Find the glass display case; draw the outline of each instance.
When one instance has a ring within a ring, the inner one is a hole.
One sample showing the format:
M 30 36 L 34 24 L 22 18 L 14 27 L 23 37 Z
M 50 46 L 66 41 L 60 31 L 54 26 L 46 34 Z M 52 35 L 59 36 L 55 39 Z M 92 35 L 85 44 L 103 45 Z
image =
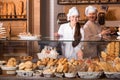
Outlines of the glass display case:
M 63 44 L 67 42 L 67 43 L 71 43 L 73 41 L 71 40 L 62 40 L 54 39 L 47 37 L 43 37 L 35 39 L 28 40 L 24 39 L 21 39 L 17 37 L 12 37 L 8 39 L 0 39 L 0 51 L 1 55 L 0 60 L 1 65 L 2 73 L 0 76 L 0 79 L 4 80 L 5 79 L 11 80 L 12 79 L 41 79 L 46 80 L 63 79 L 68 80 L 71 78 L 77 80 L 86 79 L 106 79 L 106 80 L 110 78 L 120 78 L 119 75 L 120 75 L 119 70 L 119 62 L 118 64 L 120 57 L 119 59 L 120 53 L 120 40 L 119 36 L 113 35 L 106 40 L 96 41 L 81 41 L 81 43 L 88 43 L 92 46 L 89 46 L 89 48 L 84 47 L 82 50 L 83 50 L 83 53 L 87 51 L 87 52 L 91 51 L 94 44 L 96 46 L 96 50 L 92 50 L 97 52 L 98 57 L 92 57 L 92 55 L 86 58 L 77 60 L 73 59 L 68 59 L 64 57 L 64 49 L 65 49 Z M 28 49 L 32 52 L 28 53 L 28 52 L 24 53 L 27 55 L 22 55 L 22 54 L 21 50 L 26 48 L 23 43 L 19 45 L 23 45 L 23 47 L 21 48 L 18 44 L 14 44 L 18 41 L 21 42 L 28 42 L 28 44 L 33 44 L 31 43 L 37 42 L 40 48 L 39 47 L 39 52 L 34 52 L 34 49 L 30 48 Z M 5 63 L 7 67 L 9 62 L 9 60 L 12 58 L 16 59 L 16 65 L 19 65 L 17 66 L 13 66 L 16 68 L 14 69 L 11 66 L 9 71 L 8 68 L 5 68 Z M 25 67 L 20 69 L 20 66 L 27 64 L 26 62 L 33 65 L 37 64 L 35 65 L 38 66 L 33 69 L 33 66 L 31 70 L 25 70 Z M 16 47 L 20 50 L 19 52 L 21 53 L 14 53 L 14 47 Z M 47 46 L 47 52 L 44 53 L 43 48 L 45 51 L 45 47 Z M 11 45 L 13 46 L 5 46 L 9 41 L 9 45 L 13 44 Z M 52 53 L 52 55 L 50 55 L 52 50 L 56 51 L 54 55 L 54 51 Z M 100 66 L 105 66 L 101 68 L 98 68 L 98 64 Z M 43 60 L 48 61 L 45 63 L 41 63 L 45 61 Z M 5 72 L 3 72 L 7 69 L 7 73 Z M 6 63 L 5 62 L 3 63 L 2 61 L 6 61 Z M 49 74 L 46 74 L 46 72 L 48 73 L 49 71 Z M 57 53 L 57 57 L 55 54 Z M 83 74 L 84 76 L 80 75 Z M 116 70 L 113 69 L 116 68 Z M 72 73 L 75 72 L 75 74 Z M 86 55 L 88 54 L 83 54 Z M 107 66 L 109 65 L 110 67 Z M 15 74 L 14 72 L 15 69 Z M 114 63 L 114 67 L 113 65 Z

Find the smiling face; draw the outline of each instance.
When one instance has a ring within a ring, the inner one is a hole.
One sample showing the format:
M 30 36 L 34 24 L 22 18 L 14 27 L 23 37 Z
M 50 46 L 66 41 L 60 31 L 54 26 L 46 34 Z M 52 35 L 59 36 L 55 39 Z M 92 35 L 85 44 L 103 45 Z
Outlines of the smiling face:
M 89 13 L 87 17 L 88 17 L 89 20 L 93 22 L 96 21 L 97 17 L 97 12 L 91 12 L 93 13 Z
M 70 22 L 73 24 L 76 24 L 79 20 L 79 16 L 77 15 L 73 15 L 68 18 L 70 18 Z

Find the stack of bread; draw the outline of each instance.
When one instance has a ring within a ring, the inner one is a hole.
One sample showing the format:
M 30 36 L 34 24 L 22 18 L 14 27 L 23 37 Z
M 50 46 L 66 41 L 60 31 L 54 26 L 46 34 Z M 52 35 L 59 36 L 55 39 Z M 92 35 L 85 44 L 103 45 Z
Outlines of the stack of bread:
M 81 62 L 83 63 L 81 63 L 76 67 L 79 69 L 76 69 L 80 72 L 101 72 L 102 70 L 99 64 L 100 62 L 99 58 L 95 58 L 97 59 L 83 59 L 85 60 Z
M 1 8 L 0 13 L 0 17 L 3 18 L 25 18 L 27 14 L 27 10 L 26 12 L 27 9 L 25 3 L 26 5 L 26 0 L 22 1 L 15 1 L 17 2 L 10 1 L 6 2 L 2 1 L 0 3 L 2 7 Z
M 37 35 L 33 35 L 29 32 L 22 32 L 24 33 L 19 33 L 18 37 L 21 39 L 30 40 L 32 40 L 39 39 L 37 38 L 41 36 Z
M 41 53 L 39 53 L 37 54 L 39 59 L 50 58 L 56 59 L 58 55 L 57 50 L 56 52 L 56 48 L 53 48 L 49 46 L 45 46 L 44 49 L 42 49 Z
M 101 66 L 102 67 L 104 71 L 110 72 L 114 72 L 119 71 L 118 68 L 119 70 L 118 66 L 116 68 L 116 65 L 120 65 L 119 64 L 119 55 L 120 51 L 119 46 L 120 48 L 120 43 L 118 42 L 111 42 L 109 43 L 108 44 L 106 50 L 106 52 L 104 51 L 101 52 L 101 56 L 103 60 L 103 61 L 100 62 Z M 104 67 L 103 68 L 103 66 L 104 66 Z
M 33 76 L 33 70 L 35 70 L 37 66 L 37 64 L 30 61 L 24 61 L 26 62 L 21 62 L 18 67 L 19 67 L 19 70 L 16 71 L 18 76 L 29 77 L 29 76 Z
M 120 58 L 118 57 L 117 57 L 112 61 L 103 61 L 97 62 L 97 65 L 101 67 L 99 68 L 105 72 L 120 72 Z
M 120 43 L 118 42 L 111 42 L 109 43 L 108 43 L 106 51 L 107 52 L 103 51 L 101 53 L 101 57 L 102 57 L 104 61 L 112 61 L 117 57 L 119 57 L 120 49 L 119 50 L 120 46 Z
M 89 59 L 80 60 L 70 59 L 72 60 L 67 60 L 67 58 L 61 58 L 57 59 L 49 58 L 43 58 L 45 59 L 41 59 L 38 61 L 37 62 L 38 69 L 43 70 L 44 74 L 47 73 L 45 74 L 49 73 L 54 74 L 57 76 L 62 77 L 63 75 L 63 74 L 67 77 L 71 78 L 75 77 L 77 72 L 88 72 L 86 73 L 93 72 L 98 72 L 98 73 L 102 71 L 103 71 L 100 65 L 98 64 L 100 64 L 100 60 L 99 59 L 87 60 Z
M 33 69 L 33 63 L 30 61 L 25 61 L 27 62 L 23 62 L 19 64 L 19 70 L 32 71 Z
M 7 64 L 2 66 L 1 65 L 2 71 L 2 73 L 6 75 L 15 75 L 16 73 L 17 66 L 17 62 L 15 58 L 10 58 L 7 62 Z
M 120 60 L 119 55 L 120 51 L 119 47 L 120 49 L 120 43 L 118 42 L 110 42 L 107 46 L 106 52 L 104 51 L 101 52 L 101 56 L 103 60 L 103 61 L 100 62 L 100 65 L 103 70 L 104 71 L 107 78 L 120 78 Z
M 17 62 L 15 58 L 10 58 L 8 61 L 6 66 L 9 67 L 15 67 L 17 64 Z
M 46 58 L 42 59 L 38 61 L 37 60 L 37 65 L 39 69 L 43 70 L 43 74 L 47 75 L 46 74 L 48 75 L 49 73 L 49 76 L 57 73 L 56 77 L 57 75 L 61 75 L 61 77 L 62 77 L 64 73 L 70 73 L 68 74 L 72 73 L 77 73 L 77 68 L 76 67 L 79 63 L 80 62 L 74 59 L 72 59 L 69 61 L 68 62 L 67 58 L 61 58 L 57 59 L 49 58 Z M 77 74 L 73 74 L 75 75 Z
M 100 78 L 103 73 L 102 70 L 103 72 L 103 70 L 99 64 L 100 62 L 99 58 L 94 58 L 96 59 L 86 59 L 79 65 L 78 66 L 78 75 L 81 77 L 79 78 L 84 78 L 87 79 L 85 78 L 90 79 L 95 79 Z

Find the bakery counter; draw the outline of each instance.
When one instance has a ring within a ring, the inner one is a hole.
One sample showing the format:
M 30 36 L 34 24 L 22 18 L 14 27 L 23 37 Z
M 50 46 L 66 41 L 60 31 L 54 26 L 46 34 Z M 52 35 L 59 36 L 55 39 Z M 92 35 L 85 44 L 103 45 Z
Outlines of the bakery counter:
M 54 77 L 50 78 L 42 77 L 25 77 L 11 76 L 5 76 L 1 75 L 0 78 L 0 80 L 120 80 L 118 79 L 108 79 L 104 78 L 96 79 L 88 79 L 74 78 L 60 78 Z

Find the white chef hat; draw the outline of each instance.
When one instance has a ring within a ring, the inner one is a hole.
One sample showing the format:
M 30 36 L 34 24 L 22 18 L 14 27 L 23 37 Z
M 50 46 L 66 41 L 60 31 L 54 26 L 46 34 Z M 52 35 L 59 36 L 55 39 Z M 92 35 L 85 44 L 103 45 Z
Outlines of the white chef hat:
M 69 17 L 75 15 L 79 16 L 79 12 L 77 8 L 75 7 L 71 7 L 73 8 L 69 9 L 69 11 L 67 15 L 67 20 L 69 21 L 70 20 Z
M 89 5 L 90 6 L 86 7 L 85 11 L 85 15 L 88 16 L 90 14 L 88 13 L 93 13 L 97 11 L 97 8 L 93 6 Z

